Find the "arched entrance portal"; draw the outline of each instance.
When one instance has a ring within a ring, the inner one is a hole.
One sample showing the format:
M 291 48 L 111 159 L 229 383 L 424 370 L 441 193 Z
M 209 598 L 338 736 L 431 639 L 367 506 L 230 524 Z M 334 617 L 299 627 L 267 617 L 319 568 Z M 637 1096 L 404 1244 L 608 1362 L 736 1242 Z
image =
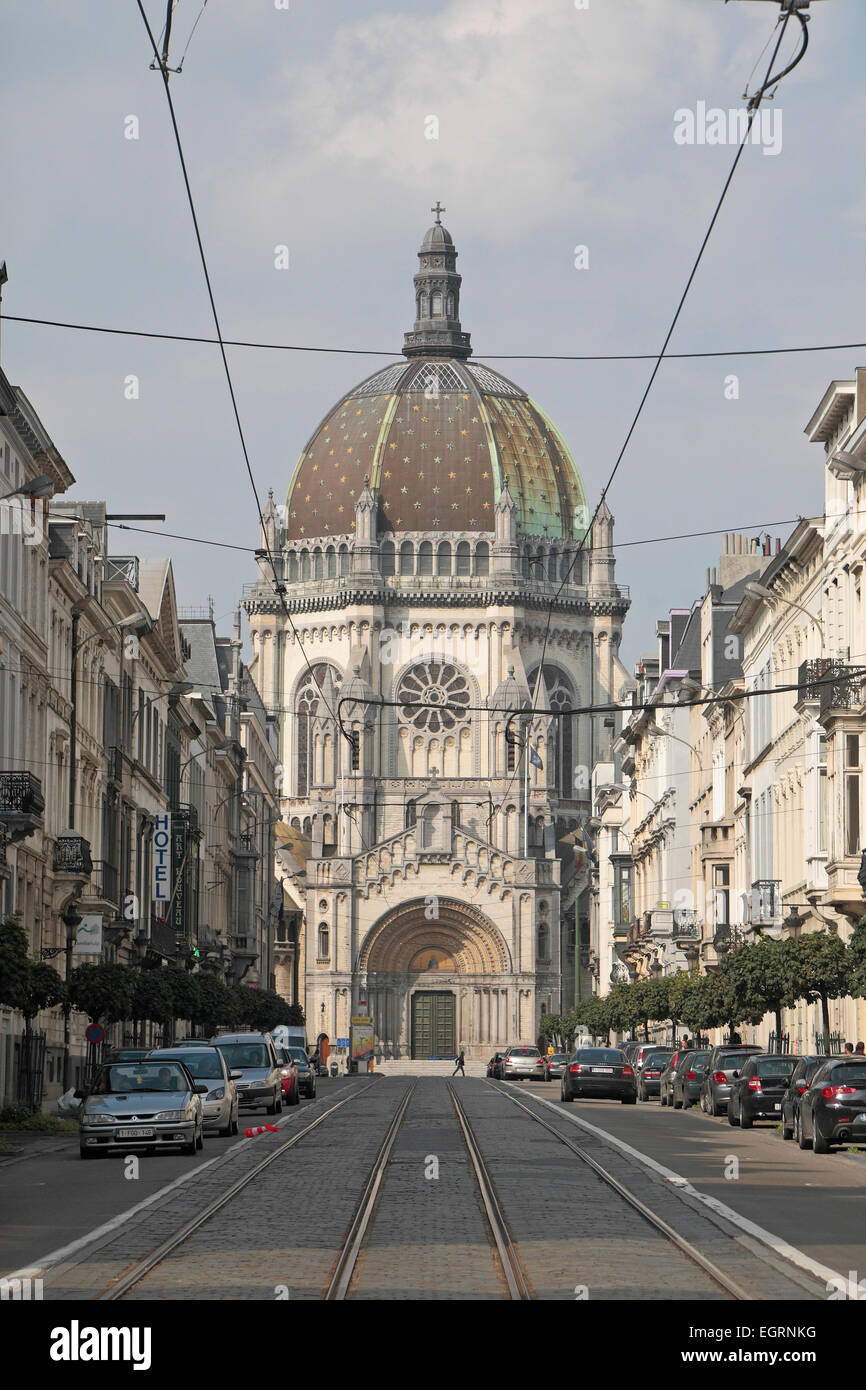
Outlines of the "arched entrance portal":
M 360 952 L 359 969 L 373 1015 L 377 1046 L 387 1055 L 418 1058 L 451 1058 L 461 1046 L 472 1056 L 516 1035 L 516 999 L 510 954 L 499 930 L 478 908 L 447 898 L 428 897 L 404 904 L 385 915 L 371 930 Z

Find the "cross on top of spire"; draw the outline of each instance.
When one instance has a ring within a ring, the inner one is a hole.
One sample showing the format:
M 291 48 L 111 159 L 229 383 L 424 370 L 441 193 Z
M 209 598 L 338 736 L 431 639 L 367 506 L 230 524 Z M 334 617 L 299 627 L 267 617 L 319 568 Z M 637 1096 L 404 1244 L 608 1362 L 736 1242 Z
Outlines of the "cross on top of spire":
M 445 207 L 441 205 L 438 199 L 436 205 L 429 210 L 434 212 L 436 216 L 436 225 L 441 225 L 441 213 L 445 211 Z

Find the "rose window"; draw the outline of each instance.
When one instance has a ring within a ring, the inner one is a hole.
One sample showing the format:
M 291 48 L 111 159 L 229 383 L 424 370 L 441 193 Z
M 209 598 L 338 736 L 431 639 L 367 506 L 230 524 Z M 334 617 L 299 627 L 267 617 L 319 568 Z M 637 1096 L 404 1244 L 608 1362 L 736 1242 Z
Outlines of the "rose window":
M 433 661 L 416 665 L 402 678 L 397 699 L 407 702 L 400 707 L 400 717 L 419 730 L 429 733 L 449 731 L 467 719 L 470 694 L 467 678 L 453 664 Z

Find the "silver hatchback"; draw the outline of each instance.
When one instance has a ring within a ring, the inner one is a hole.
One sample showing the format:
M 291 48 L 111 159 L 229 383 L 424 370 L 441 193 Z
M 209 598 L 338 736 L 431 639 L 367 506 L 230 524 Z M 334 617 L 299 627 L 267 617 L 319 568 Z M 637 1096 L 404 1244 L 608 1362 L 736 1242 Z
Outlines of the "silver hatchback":
M 113 1151 L 127 1152 L 131 1149 L 153 1149 L 180 1146 L 183 1152 L 192 1155 L 203 1146 L 203 1117 L 201 1096 L 209 1089 L 203 1084 L 197 1084 L 181 1061 L 156 1059 L 137 1062 L 108 1064 L 100 1068 L 89 1091 L 75 1093 L 82 1101 L 79 1113 L 80 1155 L 84 1159 L 102 1156 Z
M 230 1071 L 222 1053 L 217 1047 L 206 1045 L 184 1046 L 177 1045 L 172 1048 L 157 1049 L 149 1055 L 154 1059 L 178 1060 L 183 1063 L 195 1082 L 206 1086 L 206 1093 L 202 1097 L 203 1124 L 205 1131 L 215 1131 L 218 1135 L 228 1137 L 238 1134 L 239 1101 L 235 1082 L 241 1075 L 240 1070 Z

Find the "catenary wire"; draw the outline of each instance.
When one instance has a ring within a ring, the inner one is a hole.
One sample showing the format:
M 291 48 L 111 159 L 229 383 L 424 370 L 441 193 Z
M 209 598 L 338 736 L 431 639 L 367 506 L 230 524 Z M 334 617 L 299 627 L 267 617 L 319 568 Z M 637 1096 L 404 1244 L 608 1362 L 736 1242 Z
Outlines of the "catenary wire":
M 606 497 L 616 478 L 651 391 L 714 229 L 748 140 L 791 16 L 790 9 L 776 22 L 779 26 L 779 36 L 772 53 L 763 85 L 750 102 L 745 129 L 721 192 L 645 388 L 622 445 L 601 494 L 590 522 L 574 553 L 573 557 L 555 597 L 549 605 L 538 670 L 542 678 L 556 599 L 564 588 L 599 514 L 606 503 Z M 536 689 L 530 699 L 534 710 L 538 686 L 536 682 Z M 523 750 L 525 758 L 529 750 Z
M 220 340 L 206 336 L 121 328 L 29 316 L 8 314 L 4 310 L 3 321 L 92 333 L 217 346 Z M 665 353 L 666 360 L 693 360 L 738 357 L 821 353 L 866 348 L 866 342 L 860 341 L 796 345 L 784 347 L 716 349 Z M 655 361 L 657 353 L 566 354 L 494 353 L 481 351 L 472 354 L 475 361 L 525 361 L 602 362 Z M 222 338 L 225 347 L 272 351 L 338 355 L 361 355 L 400 359 L 401 349 L 382 350 L 320 346 Z

